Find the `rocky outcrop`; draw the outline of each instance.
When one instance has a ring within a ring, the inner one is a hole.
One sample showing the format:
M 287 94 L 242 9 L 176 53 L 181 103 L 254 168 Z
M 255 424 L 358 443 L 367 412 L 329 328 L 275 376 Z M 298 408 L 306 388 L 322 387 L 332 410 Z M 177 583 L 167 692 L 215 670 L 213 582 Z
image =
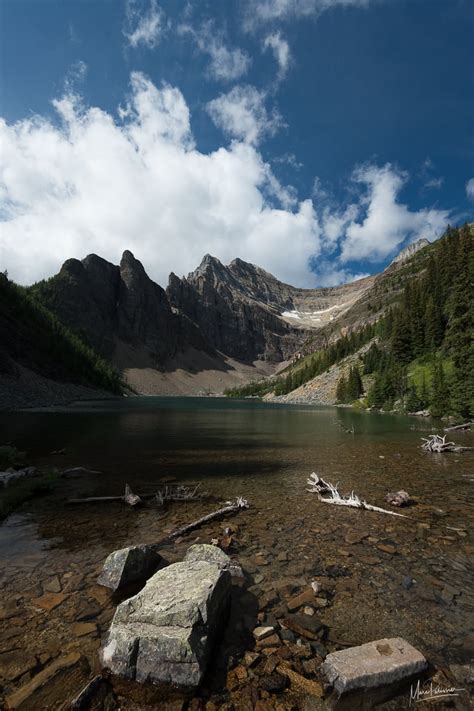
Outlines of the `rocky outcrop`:
M 113 552 L 107 557 L 97 583 L 110 589 L 115 592 L 130 584 L 145 580 L 155 570 L 161 559 L 158 548 L 155 544 L 145 544 L 127 547 Z
M 206 339 L 220 351 L 231 357 L 247 363 L 257 360 L 266 360 L 272 362 L 282 361 L 294 352 L 306 337 L 305 333 L 290 326 L 281 319 L 277 308 L 258 300 L 245 282 L 241 282 L 230 267 L 226 267 L 216 258 L 206 255 L 197 270 L 181 280 L 172 273 L 167 291 L 170 302 L 198 325 Z
M 125 251 L 118 267 L 95 255 L 89 255 L 83 260 L 70 259 L 65 262 L 58 275 L 33 287 L 36 297 L 64 323 L 98 353 L 121 369 L 143 365 L 160 368 L 167 364 L 179 352 L 191 348 L 214 355 L 214 349 L 205 339 L 199 329 L 186 315 L 176 313 L 169 302 L 165 291 L 148 277 L 143 266 L 130 251 Z
M 400 252 L 392 261 L 391 264 L 400 264 L 407 261 L 411 258 L 419 251 L 430 244 L 429 240 L 422 238 L 408 245 L 403 249 Z
M 368 689 L 394 683 L 420 673 L 427 669 L 427 661 L 419 651 L 402 638 L 383 639 L 329 654 L 326 658 L 321 668 L 339 694 L 360 689 Z
M 313 289 L 298 289 L 282 282 L 264 270 L 240 259 L 236 259 L 226 266 L 213 256 L 206 255 L 197 269 L 185 278 L 179 279 L 175 274 L 171 274 L 167 291 L 170 302 L 199 326 L 207 340 L 223 353 L 244 362 L 263 360 L 271 362 L 280 362 L 292 356 L 313 332 L 349 307 L 372 283 L 371 278 L 340 287 Z
M 198 687 L 205 672 L 213 642 L 224 621 L 230 598 L 231 582 L 230 573 L 214 563 L 203 560 L 196 560 L 173 564 L 156 573 L 137 595 L 121 603 L 117 609 L 109 632 L 101 651 L 101 661 L 103 666 L 119 676 L 140 682 L 167 683 L 188 688 Z

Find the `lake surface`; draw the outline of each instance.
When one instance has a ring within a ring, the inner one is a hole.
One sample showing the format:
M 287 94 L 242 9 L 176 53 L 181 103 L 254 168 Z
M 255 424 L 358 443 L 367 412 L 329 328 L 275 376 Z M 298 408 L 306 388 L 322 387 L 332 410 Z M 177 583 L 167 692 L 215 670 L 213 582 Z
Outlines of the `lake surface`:
M 258 603 L 261 619 L 269 621 L 287 599 L 317 578 L 327 587 L 329 605 L 316 613 L 328 628 L 327 651 L 338 649 L 338 642 L 357 644 L 384 637 L 402 636 L 422 651 L 436 668 L 465 663 L 470 650 L 474 605 L 473 544 L 472 540 L 474 460 L 473 453 L 434 455 L 420 451 L 420 438 L 440 429 L 432 420 L 359 412 L 349 409 L 278 405 L 249 400 L 178 398 L 138 398 L 78 404 L 65 409 L 0 414 L 0 439 L 28 452 L 30 461 L 38 466 L 82 466 L 103 471 L 100 475 L 64 480 L 54 493 L 26 504 L 0 526 L 0 562 L 3 612 L 0 616 L 0 681 L 6 693 L 24 683 L 43 666 L 66 652 L 80 652 L 95 671 L 100 636 L 107 630 L 117 602 L 94 582 L 108 552 L 129 544 L 160 540 L 163 534 L 219 507 L 218 501 L 244 496 L 251 507 L 232 518 L 199 529 L 163 551 L 169 560 L 180 560 L 192 541 L 210 542 L 227 524 L 237 527 L 235 555 L 249 577 L 248 592 Z M 67 496 L 121 495 L 127 482 L 139 494 L 154 492 L 157 483 L 165 481 L 197 482 L 217 500 L 170 504 L 164 512 L 151 504 L 135 511 L 119 503 L 67 505 Z M 388 491 L 407 490 L 417 503 L 403 510 L 408 519 L 322 504 L 306 490 L 306 479 L 312 471 L 373 504 L 391 509 L 384 500 Z M 73 691 L 78 680 L 74 676 L 48 691 L 50 698 Z M 60 602 L 48 611 L 37 602 L 50 589 Z M 452 433 L 458 444 L 474 445 L 473 433 Z M 400 698 L 389 708 L 407 708 L 406 699 Z M 125 691 L 121 708 L 136 708 L 128 705 Z M 53 456 L 50 452 L 63 449 L 67 453 Z

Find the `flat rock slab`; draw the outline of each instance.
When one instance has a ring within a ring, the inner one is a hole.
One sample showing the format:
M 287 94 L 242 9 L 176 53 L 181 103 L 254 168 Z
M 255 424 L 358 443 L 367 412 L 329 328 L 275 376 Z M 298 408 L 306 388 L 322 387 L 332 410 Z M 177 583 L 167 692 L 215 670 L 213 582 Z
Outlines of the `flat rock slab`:
M 396 682 L 424 671 L 427 666 L 427 661 L 419 651 L 402 638 L 383 639 L 329 654 L 326 658 L 321 668 L 338 693 L 340 694 L 359 689 L 373 688 Z
M 142 544 L 121 549 L 113 552 L 107 557 L 102 571 L 97 581 L 100 584 L 116 592 L 127 585 L 144 580 L 155 570 L 161 558 L 156 544 Z
M 157 572 L 137 595 L 121 603 L 117 609 L 107 638 L 101 650 L 102 665 L 117 675 L 143 683 L 167 683 L 192 689 L 200 684 L 206 668 L 211 648 L 218 629 L 222 627 L 230 598 L 231 586 L 230 572 L 211 562 L 198 560 L 176 563 Z

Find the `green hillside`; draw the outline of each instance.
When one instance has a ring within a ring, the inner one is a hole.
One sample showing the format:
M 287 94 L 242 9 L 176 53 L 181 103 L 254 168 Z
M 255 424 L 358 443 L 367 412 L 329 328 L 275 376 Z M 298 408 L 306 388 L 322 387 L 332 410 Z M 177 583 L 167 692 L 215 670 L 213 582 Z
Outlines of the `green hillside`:
M 372 375 L 372 384 L 361 403 L 367 406 L 380 409 L 396 408 L 411 411 L 428 408 L 434 416 L 449 414 L 468 416 L 474 412 L 474 240 L 472 224 L 457 228 L 449 228 L 444 236 L 412 257 L 405 265 L 388 269 L 378 278 L 370 291 L 339 321 L 317 334 L 313 342 L 306 345 L 306 350 L 314 350 L 287 368 L 279 377 L 260 381 L 226 393 L 231 396 L 260 396 L 273 392 L 276 396 L 291 392 L 345 358 L 373 339 L 371 347 L 358 361 L 358 374 L 353 368 L 342 376 L 337 389 L 339 402 L 350 402 L 362 395 L 360 375 Z M 316 343 L 329 344 L 314 349 Z M 345 336 L 336 335 L 346 330 Z
M 0 273 L 0 373 L 12 373 L 15 369 L 15 364 L 19 364 L 54 380 L 74 383 L 91 386 L 117 393 L 121 392 L 122 385 L 119 373 L 66 328 L 44 305 L 40 304 L 28 290 L 15 284 L 4 274 Z

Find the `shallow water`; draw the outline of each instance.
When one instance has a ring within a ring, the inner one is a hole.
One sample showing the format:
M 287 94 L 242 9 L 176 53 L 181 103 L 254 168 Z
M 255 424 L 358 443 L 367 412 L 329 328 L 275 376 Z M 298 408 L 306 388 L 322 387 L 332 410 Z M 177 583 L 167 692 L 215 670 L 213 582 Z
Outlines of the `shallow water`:
M 138 493 L 152 492 L 159 481 L 202 482 L 204 489 L 222 501 L 242 494 L 251 506 L 230 521 L 210 524 L 163 551 L 168 560 L 181 559 L 187 546 L 197 538 L 206 543 L 230 523 L 238 527 L 236 557 L 250 577 L 249 589 L 264 614 L 315 579 L 323 579 L 331 590 L 330 605 L 316 612 L 329 629 L 329 639 L 356 644 L 384 637 L 403 636 L 421 650 L 436 667 L 466 662 L 465 640 L 472 623 L 474 608 L 472 553 L 474 454 L 429 455 L 420 450 L 420 438 L 437 429 L 433 421 L 398 416 L 362 413 L 347 409 L 288 406 L 218 399 L 139 398 L 126 400 L 84 403 L 62 410 L 0 414 L 1 439 L 27 451 L 34 465 L 81 466 L 101 470 L 103 474 L 62 481 L 56 492 L 25 505 L 0 526 L 0 561 L 2 596 L 0 615 L 0 682 L 6 694 L 22 685 L 43 666 L 66 652 L 81 652 L 95 671 L 100 637 L 107 629 L 116 604 L 94 581 L 106 555 L 114 549 L 135 543 L 160 540 L 164 533 L 217 507 L 214 501 L 170 505 L 164 513 L 151 505 L 132 511 L 119 503 L 67 506 L 66 497 L 122 494 L 126 482 Z M 404 510 L 409 519 L 325 505 L 305 491 L 306 478 L 312 471 L 377 505 L 389 508 L 383 500 L 387 492 L 405 488 L 418 503 Z M 49 612 L 41 608 L 41 597 L 51 586 L 60 603 Z M 460 444 L 474 445 L 473 433 L 456 433 L 451 437 Z M 63 698 L 77 683 L 75 675 L 61 681 Z M 50 455 L 65 447 L 65 455 Z

